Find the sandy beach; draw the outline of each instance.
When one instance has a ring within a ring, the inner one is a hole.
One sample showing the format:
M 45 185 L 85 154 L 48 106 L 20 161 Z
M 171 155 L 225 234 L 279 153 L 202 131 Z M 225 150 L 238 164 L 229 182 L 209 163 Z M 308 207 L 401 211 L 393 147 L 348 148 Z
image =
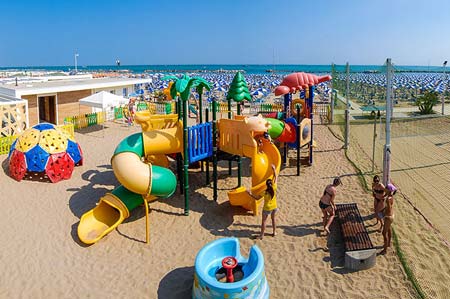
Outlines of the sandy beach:
M 221 237 L 234 236 L 240 238 L 242 251 L 247 255 L 250 246 L 257 243 L 264 255 L 266 273 L 273 298 L 414 298 L 415 293 L 405 274 L 397 256 L 391 248 L 386 256 L 378 256 L 376 266 L 369 270 L 354 272 L 344 269 L 344 248 L 337 224 L 333 223 L 331 236 L 327 238 L 322 232 L 320 211 L 318 201 L 324 187 L 336 176 L 342 176 L 343 186 L 338 189 L 337 202 L 356 202 L 366 223 L 372 241 L 380 252 L 383 238 L 372 225 L 376 222 L 371 218 L 372 198 L 360 184 L 355 170 L 345 157 L 341 142 L 332 135 L 326 126 L 315 125 L 316 145 L 313 167 L 302 167 L 300 177 L 295 176 L 295 164 L 281 171 L 278 184 L 279 228 L 277 237 L 266 236 L 262 241 L 252 238 L 259 233 L 260 218 L 251 215 L 242 209 L 230 206 L 226 192 L 237 185 L 236 170 L 230 178 L 226 168 L 221 168 L 219 174 L 219 198 L 217 202 L 212 201 L 212 188 L 204 185 L 205 175 L 194 169 L 190 174 L 191 211 L 189 216 L 183 216 L 184 198 L 178 193 L 171 198 L 150 203 L 150 244 L 145 244 L 145 209 L 138 209 L 116 230 L 94 245 L 85 247 L 78 239 L 77 228 L 81 215 L 94 207 L 100 197 L 118 185 L 111 168 L 110 159 L 117 144 L 128 135 L 140 131 L 139 127 L 126 127 L 121 124 L 108 123 L 103 131 L 80 131 L 75 136 L 84 151 L 84 165 L 75 169 L 71 179 L 54 184 L 27 180 L 16 182 L 7 175 L 7 155 L 0 156 L 3 168 L 0 174 L 3 207 L 0 212 L 1 235 L 0 265 L 3 273 L 0 282 L 0 298 L 190 298 L 194 269 L 194 260 L 198 251 L 208 242 Z M 424 240 L 435 245 L 434 249 L 439 253 L 448 250 L 431 231 L 427 230 L 427 224 L 408 206 L 399 203 L 395 228 L 403 235 L 411 235 L 410 243 L 418 252 L 424 249 Z M 249 160 L 244 162 L 244 184 L 250 185 Z M 442 260 L 434 266 L 446 269 L 448 261 Z M 421 252 L 433 259 L 434 251 L 426 249 Z M 444 284 L 442 293 L 436 296 L 448 294 Z

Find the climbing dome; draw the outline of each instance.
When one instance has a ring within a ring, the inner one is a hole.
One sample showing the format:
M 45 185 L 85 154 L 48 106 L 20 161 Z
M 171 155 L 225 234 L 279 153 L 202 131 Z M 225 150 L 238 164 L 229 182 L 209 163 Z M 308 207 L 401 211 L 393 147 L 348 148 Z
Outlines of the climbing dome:
M 14 142 L 11 147 L 9 154 L 9 168 L 10 176 L 20 182 L 27 174 L 36 173 L 41 173 L 47 175 L 51 182 L 55 183 L 61 180 L 70 178 L 75 165 L 82 165 L 82 152 L 78 143 L 67 133 L 51 124 L 37 124 L 31 128 L 24 131 Z

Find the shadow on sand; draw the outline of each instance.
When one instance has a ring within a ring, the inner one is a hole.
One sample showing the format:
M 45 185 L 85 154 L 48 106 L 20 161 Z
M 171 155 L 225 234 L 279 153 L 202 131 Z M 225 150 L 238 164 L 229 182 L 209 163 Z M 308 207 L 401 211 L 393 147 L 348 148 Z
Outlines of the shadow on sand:
M 194 267 L 183 267 L 181 268 L 177 268 L 171 271 L 164 276 L 160 282 L 159 285 L 157 294 L 159 299 L 185 299 L 192 298 L 192 290 L 194 274 Z

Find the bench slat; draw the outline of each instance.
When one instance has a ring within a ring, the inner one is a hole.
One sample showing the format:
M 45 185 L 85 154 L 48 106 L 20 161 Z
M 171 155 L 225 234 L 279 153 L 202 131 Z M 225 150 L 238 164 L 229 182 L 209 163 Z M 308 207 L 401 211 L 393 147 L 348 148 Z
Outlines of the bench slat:
M 368 234 L 362 218 L 360 214 L 356 203 L 349 204 L 336 204 L 336 214 L 339 219 L 346 249 L 348 251 L 364 250 L 369 249 L 373 249 L 373 245 Z

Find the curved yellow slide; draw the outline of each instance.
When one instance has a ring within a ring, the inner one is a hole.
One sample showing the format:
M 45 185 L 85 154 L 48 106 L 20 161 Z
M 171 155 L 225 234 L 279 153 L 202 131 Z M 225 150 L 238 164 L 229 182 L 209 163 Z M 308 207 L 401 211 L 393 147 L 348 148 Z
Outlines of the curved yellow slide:
M 262 146 L 260 146 L 258 150 L 255 151 L 254 155 L 250 157 L 252 161 L 252 182 L 251 193 L 255 196 L 262 198 L 263 194 L 266 189 L 266 180 L 273 177 L 273 173 L 271 165 L 275 165 L 277 173 L 279 173 L 281 164 L 281 156 L 276 146 L 272 143 L 264 138 L 260 137 L 258 142 L 262 142 Z M 256 200 L 247 193 L 247 189 L 242 186 L 229 192 L 228 193 L 229 200 L 231 205 L 241 206 L 248 210 L 252 211 L 255 216 L 258 215 L 259 207 L 262 203 L 262 200 Z
M 169 163 L 165 154 L 182 152 L 182 125 L 173 114 L 146 119 L 142 126 L 144 132 L 131 135 L 126 138 L 118 145 L 112 158 L 111 163 L 115 176 L 122 185 L 102 197 L 96 207 L 82 216 L 78 227 L 78 235 L 81 241 L 86 244 L 93 244 L 114 229 L 128 217 L 133 209 L 144 203 L 144 197 L 148 202 L 160 197 L 164 198 L 172 195 L 176 188 L 176 177 L 167 167 Z M 154 129 L 154 122 L 159 122 L 163 119 L 164 126 L 160 129 Z
M 219 148 L 223 151 L 233 154 L 251 158 L 252 168 L 252 182 L 251 193 L 255 196 L 262 196 L 266 188 L 265 183 L 267 179 L 273 177 L 272 164 L 275 165 L 277 173 L 279 173 L 281 164 L 281 156 L 276 146 L 268 140 L 263 137 L 263 133 L 268 131 L 270 125 L 267 120 L 260 116 L 254 117 L 241 117 L 234 119 L 221 119 L 218 124 L 220 133 L 219 144 Z M 242 186 L 229 192 L 228 193 L 230 204 L 244 207 L 246 209 L 253 211 L 254 215 L 258 215 L 259 206 L 262 202 L 261 200 L 255 201 L 255 199 L 248 194 L 246 188 Z

